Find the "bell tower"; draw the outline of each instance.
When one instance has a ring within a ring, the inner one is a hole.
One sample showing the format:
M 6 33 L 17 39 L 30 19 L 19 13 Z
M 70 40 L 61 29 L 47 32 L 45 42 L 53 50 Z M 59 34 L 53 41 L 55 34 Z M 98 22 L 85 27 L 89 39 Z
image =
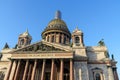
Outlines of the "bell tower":
M 19 35 L 18 42 L 18 47 L 16 48 L 21 48 L 25 46 L 30 44 L 32 39 L 31 35 L 29 33 L 27 28 L 26 32 L 23 33 Z
M 78 27 L 73 31 L 72 35 L 72 39 L 73 47 L 78 46 L 83 47 L 84 46 L 83 37 L 83 32 L 82 31 L 78 29 Z

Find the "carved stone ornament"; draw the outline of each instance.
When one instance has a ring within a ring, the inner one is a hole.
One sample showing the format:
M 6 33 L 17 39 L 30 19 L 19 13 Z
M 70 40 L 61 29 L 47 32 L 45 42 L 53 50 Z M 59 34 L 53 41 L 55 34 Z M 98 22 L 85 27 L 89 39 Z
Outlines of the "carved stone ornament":
M 64 50 L 57 48 L 56 48 L 53 46 L 52 45 L 50 46 L 47 45 L 42 43 L 43 42 L 39 42 L 39 43 L 28 46 L 20 49 L 14 52 L 27 52 L 25 51 L 34 52 L 41 52 L 46 51 L 44 52 L 57 51 L 64 51 Z

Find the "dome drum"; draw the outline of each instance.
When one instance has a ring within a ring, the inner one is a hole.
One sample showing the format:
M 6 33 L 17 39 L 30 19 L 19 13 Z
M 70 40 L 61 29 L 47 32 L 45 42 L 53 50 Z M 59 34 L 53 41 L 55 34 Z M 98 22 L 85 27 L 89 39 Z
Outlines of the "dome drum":
M 66 34 L 58 32 L 51 32 L 53 33 L 49 33 L 45 34 L 44 39 L 45 41 L 54 43 L 65 44 L 69 44 L 70 43 L 70 39 L 69 36 L 66 35 Z
M 54 33 L 58 33 L 67 35 L 70 39 L 71 38 L 71 34 L 68 33 L 64 31 L 60 30 L 47 30 L 49 31 L 44 31 L 42 34 L 43 39 L 47 34 Z

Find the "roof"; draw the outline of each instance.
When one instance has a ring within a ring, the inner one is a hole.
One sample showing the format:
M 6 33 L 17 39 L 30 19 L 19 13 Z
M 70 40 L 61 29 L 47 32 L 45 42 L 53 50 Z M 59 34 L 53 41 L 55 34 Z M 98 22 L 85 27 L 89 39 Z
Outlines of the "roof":
M 19 35 L 21 36 L 18 37 L 27 37 L 32 38 L 32 37 L 29 33 L 27 29 L 26 32 L 25 32 Z

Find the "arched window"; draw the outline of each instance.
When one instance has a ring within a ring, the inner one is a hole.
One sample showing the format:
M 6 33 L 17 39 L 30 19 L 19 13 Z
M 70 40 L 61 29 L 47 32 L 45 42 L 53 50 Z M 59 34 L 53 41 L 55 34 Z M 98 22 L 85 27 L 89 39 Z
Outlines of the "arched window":
M 94 79 L 92 80 L 104 80 L 103 74 L 103 70 L 99 68 L 94 68 L 93 70 L 92 68 L 93 74 L 94 78 L 93 76 Z
M 4 80 L 4 77 L 5 75 L 3 71 L 0 71 L 0 80 Z
M 54 34 L 52 37 L 52 41 L 50 42 L 54 42 Z
M 20 44 L 21 45 L 25 44 L 24 43 L 24 39 L 21 39 Z
M 101 80 L 100 75 L 99 73 L 96 73 L 95 78 L 96 76 L 96 80 Z
M 29 40 L 27 44 L 30 44 L 31 42 L 31 40 Z
M 75 37 L 75 43 L 79 43 L 80 40 L 79 37 Z

